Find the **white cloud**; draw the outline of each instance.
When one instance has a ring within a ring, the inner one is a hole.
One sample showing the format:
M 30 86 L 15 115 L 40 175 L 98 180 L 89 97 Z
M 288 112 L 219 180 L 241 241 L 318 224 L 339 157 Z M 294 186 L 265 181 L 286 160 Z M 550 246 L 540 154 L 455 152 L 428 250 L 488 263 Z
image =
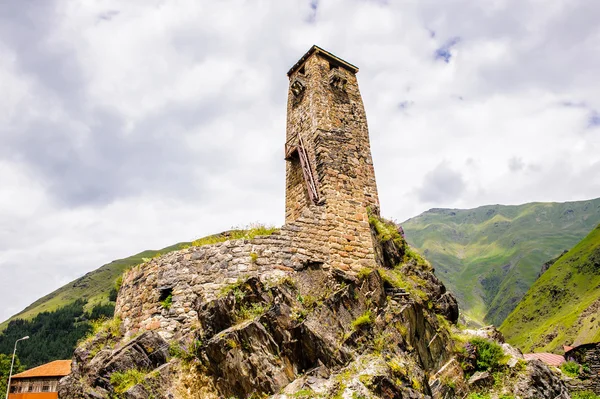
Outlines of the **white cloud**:
M 0 267 L 4 277 L 0 289 L 13 299 L 0 312 L 2 320 L 51 290 L 115 258 L 257 221 L 283 223 L 285 109 L 288 68 L 315 42 L 360 67 L 359 81 L 368 117 L 383 214 L 401 221 L 432 207 L 472 207 L 489 203 L 577 200 L 600 196 L 600 129 L 591 122 L 599 110 L 600 29 L 596 21 L 600 6 L 590 1 L 553 0 L 542 5 L 537 1 L 497 0 L 493 2 L 399 2 L 344 0 L 320 0 L 313 11 L 310 1 L 145 1 L 117 2 L 59 0 L 44 2 L 44 8 L 19 1 L 2 5 L 0 29 Z M 447 54 L 436 59 L 436 51 L 446 46 Z

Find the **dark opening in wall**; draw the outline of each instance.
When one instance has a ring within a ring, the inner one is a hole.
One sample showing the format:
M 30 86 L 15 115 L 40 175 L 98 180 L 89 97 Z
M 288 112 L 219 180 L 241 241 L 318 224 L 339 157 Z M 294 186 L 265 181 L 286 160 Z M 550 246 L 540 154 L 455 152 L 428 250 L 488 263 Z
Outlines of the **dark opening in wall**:
M 160 302 L 165 301 L 168 297 L 172 296 L 173 289 L 172 288 L 172 287 L 160 287 L 159 289 L 160 293 L 159 300 Z
M 304 75 L 305 73 L 305 67 L 303 66 L 299 69 L 298 73 Z

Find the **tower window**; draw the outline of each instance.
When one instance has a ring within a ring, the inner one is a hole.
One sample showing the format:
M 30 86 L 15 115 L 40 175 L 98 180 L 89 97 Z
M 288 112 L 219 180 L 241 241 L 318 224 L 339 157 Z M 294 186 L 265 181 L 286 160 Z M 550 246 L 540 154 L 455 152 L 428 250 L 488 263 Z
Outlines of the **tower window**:
M 292 83 L 291 88 L 292 91 L 295 96 L 298 96 L 303 93 L 305 88 L 303 84 L 299 81 L 297 80 Z

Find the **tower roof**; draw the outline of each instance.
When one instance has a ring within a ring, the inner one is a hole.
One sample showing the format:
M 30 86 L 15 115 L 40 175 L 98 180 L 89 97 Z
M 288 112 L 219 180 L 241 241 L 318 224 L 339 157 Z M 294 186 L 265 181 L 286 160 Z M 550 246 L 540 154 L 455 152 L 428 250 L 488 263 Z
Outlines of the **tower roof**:
M 337 65 L 349 70 L 354 73 L 358 73 L 359 68 L 355 66 L 327 51 L 321 48 L 314 44 L 287 73 L 288 77 L 289 76 L 301 67 L 308 58 L 314 54 L 319 54 L 326 58 L 335 65 Z

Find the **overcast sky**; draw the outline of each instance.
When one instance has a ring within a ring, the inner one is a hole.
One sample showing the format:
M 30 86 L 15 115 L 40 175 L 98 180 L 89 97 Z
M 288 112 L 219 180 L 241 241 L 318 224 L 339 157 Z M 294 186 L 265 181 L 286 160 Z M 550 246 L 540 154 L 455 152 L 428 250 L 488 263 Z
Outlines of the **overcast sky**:
M 600 2 L 589 0 L 394 1 L 312 0 L 232 1 L 0 0 L 0 290 L 3 298 L 0 319 L 4 320 L 41 296 L 113 259 L 255 222 L 280 225 L 284 218 L 284 144 L 287 83 L 286 71 L 315 43 L 361 68 L 358 77 L 368 117 L 374 161 L 383 215 L 401 221 L 434 207 L 468 208 L 492 203 L 513 204 L 535 201 L 564 201 L 600 198 Z

